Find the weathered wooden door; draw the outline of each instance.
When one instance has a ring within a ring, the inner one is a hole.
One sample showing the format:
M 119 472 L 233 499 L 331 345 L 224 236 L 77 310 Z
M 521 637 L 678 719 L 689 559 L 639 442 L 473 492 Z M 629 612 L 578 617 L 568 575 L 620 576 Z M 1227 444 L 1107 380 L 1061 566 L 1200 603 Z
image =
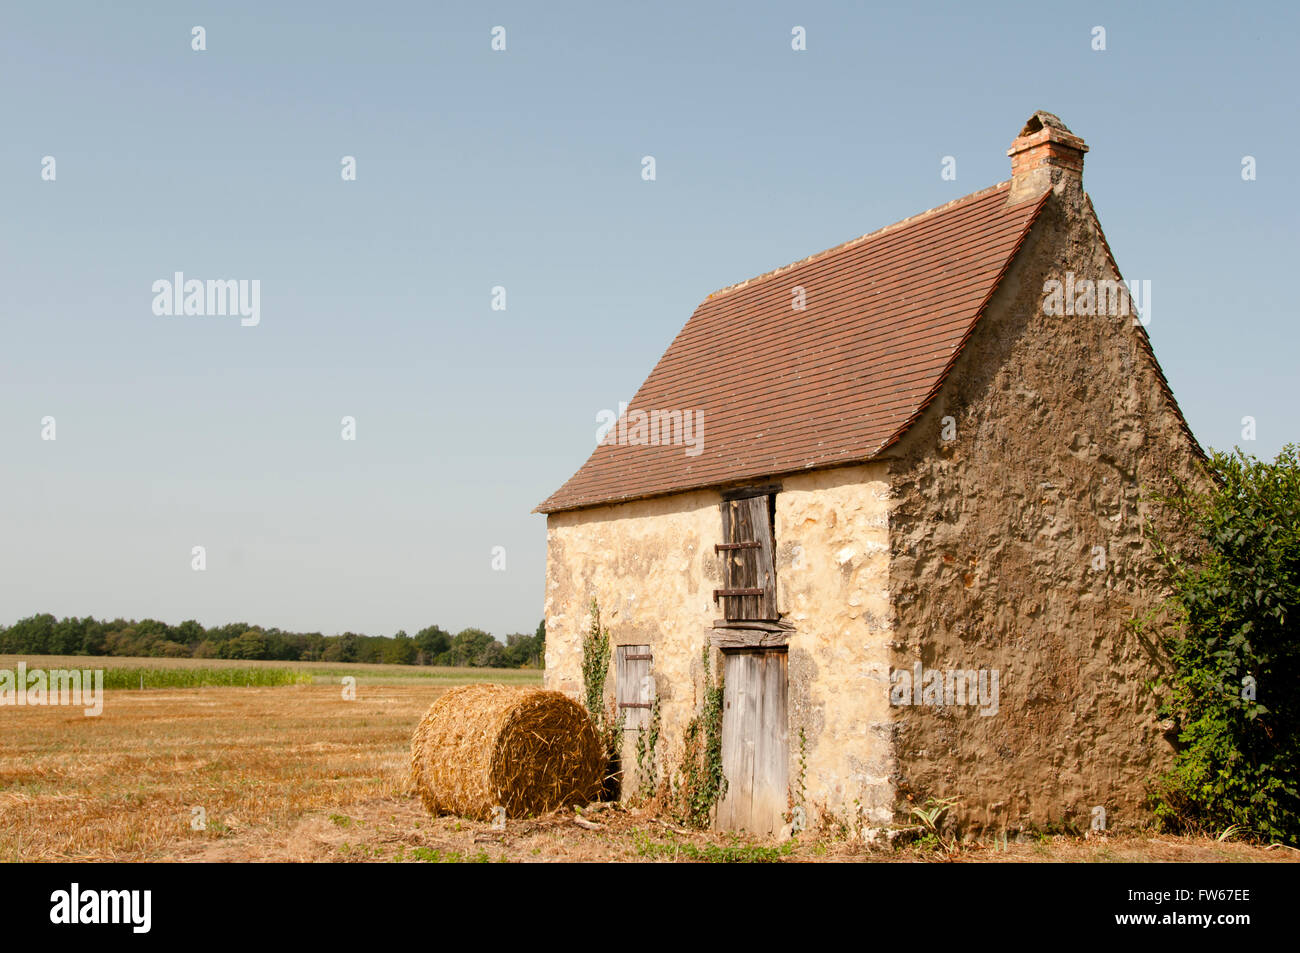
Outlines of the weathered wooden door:
M 725 652 L 722 733 L 722 758 L 727 787 L 716 814 L 716 827 L 765 834 L 780 831 L 788 805 L 787 651 L 770 649 L 745 649 Z

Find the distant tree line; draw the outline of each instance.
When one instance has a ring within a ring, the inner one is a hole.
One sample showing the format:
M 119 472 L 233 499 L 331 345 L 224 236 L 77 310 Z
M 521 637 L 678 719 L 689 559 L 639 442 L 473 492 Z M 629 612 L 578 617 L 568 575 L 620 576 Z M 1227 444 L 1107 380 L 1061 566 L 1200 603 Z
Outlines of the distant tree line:
M 192 619 L 173 625 L 153 619 L 100 621 L 90 617 L 57 619 L 49 613 L 23 618 L 10 627 L 0 626 L 0 654 L 29 654 L 385 663 L 390 664 L 511 668 L 543 666 L 545 643 L 544 619 L 533 634 L 510 634 L 503 643 L 481 629 L 467 628 L 454 635 L 436 625 L 424 628 L 412 636 L 401 630 L 392 637 L 364 635 L 350 632 L 329 636 L 318 633 L 296 633 L 239 622 L 208 629 Z

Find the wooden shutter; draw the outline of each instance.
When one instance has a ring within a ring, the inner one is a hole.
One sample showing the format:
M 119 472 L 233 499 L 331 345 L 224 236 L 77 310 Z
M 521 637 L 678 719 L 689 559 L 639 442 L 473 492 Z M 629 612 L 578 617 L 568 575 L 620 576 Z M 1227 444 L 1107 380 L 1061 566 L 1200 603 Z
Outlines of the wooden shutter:
M 715 601 L 721 601 L 724 608 L 724 618 L 729 621 L 762 620 L 773 621 L 779 618 L 777 610 L 773 536 L 769 496 L 758 496 L 737 500 L 724 501 L 721 505 L 724 542 L 714 547 L 723 560 L 723 588 L 714 591 Z
M 616 647 L 616 699 L 620 713 L 624 715 L 624 730 L 649 728 L 650 723 L 651 706 L 654 698 L 654 684 L 652 672 L 652 653 L 649 645 L 622 645 Z

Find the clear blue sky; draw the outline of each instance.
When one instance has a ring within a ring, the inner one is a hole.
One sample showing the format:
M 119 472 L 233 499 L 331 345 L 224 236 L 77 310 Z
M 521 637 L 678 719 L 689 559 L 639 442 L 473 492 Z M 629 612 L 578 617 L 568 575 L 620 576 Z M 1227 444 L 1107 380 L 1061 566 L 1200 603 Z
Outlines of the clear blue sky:
M 546 522 L 529 511 L 583 463 L 595 442 L 596 413 L 628 399 L 698 302 L 711 291 L 1008 178 L 1008 144 L 1035 108 L 1052 110 L 1091 145 L 1084 177 L 1125 277 L 1152 281 L 1152 342 L 1195 433 L 1207 447 L 1241 444 L 1241 417 L 1257 418 L 1258 439 L 1242 447 L 1265 457 L 1295 438 L 1297 183 L 1297 5 L 717 3 L 6 3 L 0 20 L 0 572 L 0 625 L 35 612 L 254 622 L 302 631 L 386 633 L 432 624 L 530 632 L 542 615 Z M 261 319 L 155 316 L 151 284 L 179 270 L 193 278 L 260 279 Z M 207 547 L 207 571 L 191 571 L 191 546 Z M 342 156 L 357 157 L 357 181 L 341 180 Z M 357 418 L 357 440 L 340 439 L 342 416 Z M 490 50 L 493 26 L 506 27 L 507 51 Z M 641 180 L 643 155 L 657 159 L 657 181 Z M 1244 155 L 1257 158 L 1257 181 L 1241 180 Z M 940 178 L 943 156 L 957 157 L 956 181 Z M 494 285 L 507 288 L 507 310 L 490 309 Z M 807 51 L 791 50 L 793 26 L 807 29 Z M 192 26 L 206 28 L 206 51 L 191 50 Z M 56 441 L 40 440 L 44 416 L 56 418 Z M 492 570 L 492 547 L 506 547 L 506 571 Z M 40 178 L 45 155 L 56 157 L 56 181 Z M 1091 49 L 1096 25 L 1106 28 L 1106 51 Z

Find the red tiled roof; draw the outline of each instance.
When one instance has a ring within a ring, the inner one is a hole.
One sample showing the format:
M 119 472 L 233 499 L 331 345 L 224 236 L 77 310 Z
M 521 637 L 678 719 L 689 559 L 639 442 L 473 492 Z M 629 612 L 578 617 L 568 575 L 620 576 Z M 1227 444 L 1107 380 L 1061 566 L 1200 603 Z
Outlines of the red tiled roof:
M 691 457 L 684 445 L 634 445 L 607 437 L 575 475 L 536 509 L 544 514 L 868 460 L 896 441 L 934 397 L 1047 197 L 1008 206 L 1009 183 L 1003 183 L 712 295 L 699 306 L 630 402 L 628 411 L 690 411 L 703 417 L 702 451 Z M 806 309 L 792 309 L 794 287 L 805 289 Z

